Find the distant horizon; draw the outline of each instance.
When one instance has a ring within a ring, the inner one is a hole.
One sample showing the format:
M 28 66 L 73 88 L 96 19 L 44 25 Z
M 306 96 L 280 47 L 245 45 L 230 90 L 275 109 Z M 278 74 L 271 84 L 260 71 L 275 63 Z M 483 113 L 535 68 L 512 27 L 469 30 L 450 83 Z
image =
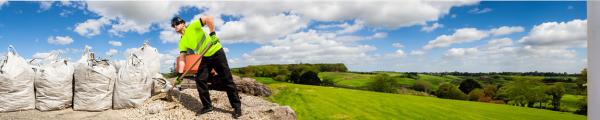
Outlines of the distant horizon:
M 431 72 L 423 71 L 419 72 L 413 71 L 377 71 L 379 70 L 373 71 L 358 71 L 348 70 L 348 72 L 393 72 L 408 73 L 412 72 L 421 73 L 449 73 L 453 72 L 466 73 L 503 73 L 507 72 L 512 73 L 525 73 L 530 72 L 549 73 L 558 73 L 560 74 L 565 73 L 573 75 L 576 75 L 581 74 L 581 71 L 572 73 L 566 72 L 547 72 L 535 70 L 533 71 L 507 71 L 493 72 L 495 71 L 489 72 L 473 72 L 455 71 L 441 71 Z M 342 63 L 292 63 L 290 64 L 267 64 L 255 65 L 251 65 L 239 67 L 231 67 L 234 69 L 238 69 L 250 66 L 254 66 L 271 65 L 282 65 L 301 64 L 344 64 Z M 586 69 L 588 68 L 583 68 L 580 70 Z

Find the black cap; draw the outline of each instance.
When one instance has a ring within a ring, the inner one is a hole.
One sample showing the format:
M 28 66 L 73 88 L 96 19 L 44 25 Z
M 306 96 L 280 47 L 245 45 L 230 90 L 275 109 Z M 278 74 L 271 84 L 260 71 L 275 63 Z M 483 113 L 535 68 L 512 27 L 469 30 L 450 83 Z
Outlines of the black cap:
M 184 20 L 178 16 L 176 16 L 172 18 L 171 22 L 171 26 L 173 27 L 179 24 L 184 23 L 185 23 L 185 20 Z

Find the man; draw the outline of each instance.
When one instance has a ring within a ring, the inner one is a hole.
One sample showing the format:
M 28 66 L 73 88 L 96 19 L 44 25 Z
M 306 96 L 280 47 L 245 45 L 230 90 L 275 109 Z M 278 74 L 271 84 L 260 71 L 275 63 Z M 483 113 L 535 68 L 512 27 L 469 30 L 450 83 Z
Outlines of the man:
M 198 72 L 196 76 L 196 84 L 198 88 L 199 96 L 203 106 L 200 112 L 202 114 L 210 112 L 214 109 L 211 103 L 209 89 L 207 83 L 209 76 L 209 72 L 214 69 L 214 71 L 219 75 L 215 75 L 222 81 L 230 103 L 233 109 L 234 107 L 233 117 L 237 119 L 242 115 L 241 110 L 241 102 L 236 90 L 235 84 L 232 77 L 225 53 L 220 42 L 215 33 L 214 18 L 210 16 L 203 16 L 196 20 L 192 20 L 188 27 L 186 26 L 185 21 L 177 16 L 172 19 L 171 24 L 177 33 L 181 34 L 182 36 L 179 43 L 180 58 L 184 58 L 188 50 L 193 50 L 196 54 L 200 54 L 203 56 L 200 61 Z M 210 29 L 210 33 L 208 37 L 202 28 L 205 24 Z M 180 59 L 179 63 L 192 62 L 196 61 L 185 61 L 185 59 Z M 181 84 L 178 80 L 176 84 Z M 181 73 L 184 70 L 180 70 Z

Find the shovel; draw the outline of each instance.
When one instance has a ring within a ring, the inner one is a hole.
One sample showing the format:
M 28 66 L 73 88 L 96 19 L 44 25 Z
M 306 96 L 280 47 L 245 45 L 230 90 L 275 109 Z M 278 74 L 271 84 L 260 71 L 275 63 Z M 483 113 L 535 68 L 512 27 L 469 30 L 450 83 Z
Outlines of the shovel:
M 195 60 L 195 61 L 192 65 L 191 67 L 190 67 L 186 70 L 181 75 L 177 77 L 175 82 L 173 82 L 173 86 L 175 87 L 177 83 L 177 81 L 178 81 L 184 77 L 193 67 L 194 66 L 195 66 L 199 63 L 200 63 L 203 57 L 204 56 L 202 56 Z M 170 89 L 167 95 L 167 96 L 170 100 L 172 98 L 170 94 L 173 92 L 176 92 L 178 96 L 178 100 L 181 101 L 180 96 L 181 98 L 181 91 L 179 91 L 179 89 L 175 91 L 172 91 L 172 89 Z M 204 55 L 207 51 L 209 49 L 204 49 L 200 55 Z M 185 59 L 184 57 L 183 59 Z M 209 46 L 210 48 L 210 45 Z

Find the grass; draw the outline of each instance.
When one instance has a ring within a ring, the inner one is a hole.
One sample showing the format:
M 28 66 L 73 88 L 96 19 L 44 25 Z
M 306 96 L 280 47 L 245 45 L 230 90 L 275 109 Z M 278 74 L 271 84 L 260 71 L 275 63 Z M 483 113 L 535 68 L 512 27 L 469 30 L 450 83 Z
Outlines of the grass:
M 570 113 L 531 108 L 519 107 L 506 105 L 475 102 L 443 99 L 428 97 L 383 93 L 340 88 L 316 86 L 293 84 L 275 81 L 269 78 L 257 78 L 257 81 L 267 84 L 272 89 L 274 94 L 269 99 L 274 102 L 284 105 L 289 105 L 294 109 L 299 119 L 303 120 L 322 119 L 371 119 L 375 120 L 386 119 L 448 119 L 455 120 L 492 119 L 506 120 L 504 119 L 516 120 L 520 119 L 529 120 L 583 120 L 587 117 Z
M 372 81 L 372 77 L 377 76 L 374 74 L 362 74 L 343 72 L 323 72 L 319 73 L 319 78 L 329 77 L 333 78 L 334 81 L 338 81 L 337 84 L 340 85 L 354 87 L 361 87 L 365 86 L 370 82 Z M 458 77 L 452 76 L 446 76 L 444 77 L 428 75 L 422 74 L 418 74 L 419 78 L 419 80 L 424 80 L 430 82 L 433 86 L 433 90 L 437 90 L 437 87 L 442 83 L 447 82 L 451 82 L 452 80 L 459 79 Z M 407 78 L 399 77 L 403 74 L 401 73 L 387 72 L 377 72 L 380 74 L 387 74 L 397 80 L 399 84 L 410 86 L 414 85 L 414 84 L 416 80 L 411 78 Z
M 579 105 L 578 104 L 579 100 L 583 98 L 585 96 L 580 95 L 576 95 L 566 94 L 561 98 L 561 107 L 565 108 L 568 112 L 569 111 L 573 112 L 579 109 Z

